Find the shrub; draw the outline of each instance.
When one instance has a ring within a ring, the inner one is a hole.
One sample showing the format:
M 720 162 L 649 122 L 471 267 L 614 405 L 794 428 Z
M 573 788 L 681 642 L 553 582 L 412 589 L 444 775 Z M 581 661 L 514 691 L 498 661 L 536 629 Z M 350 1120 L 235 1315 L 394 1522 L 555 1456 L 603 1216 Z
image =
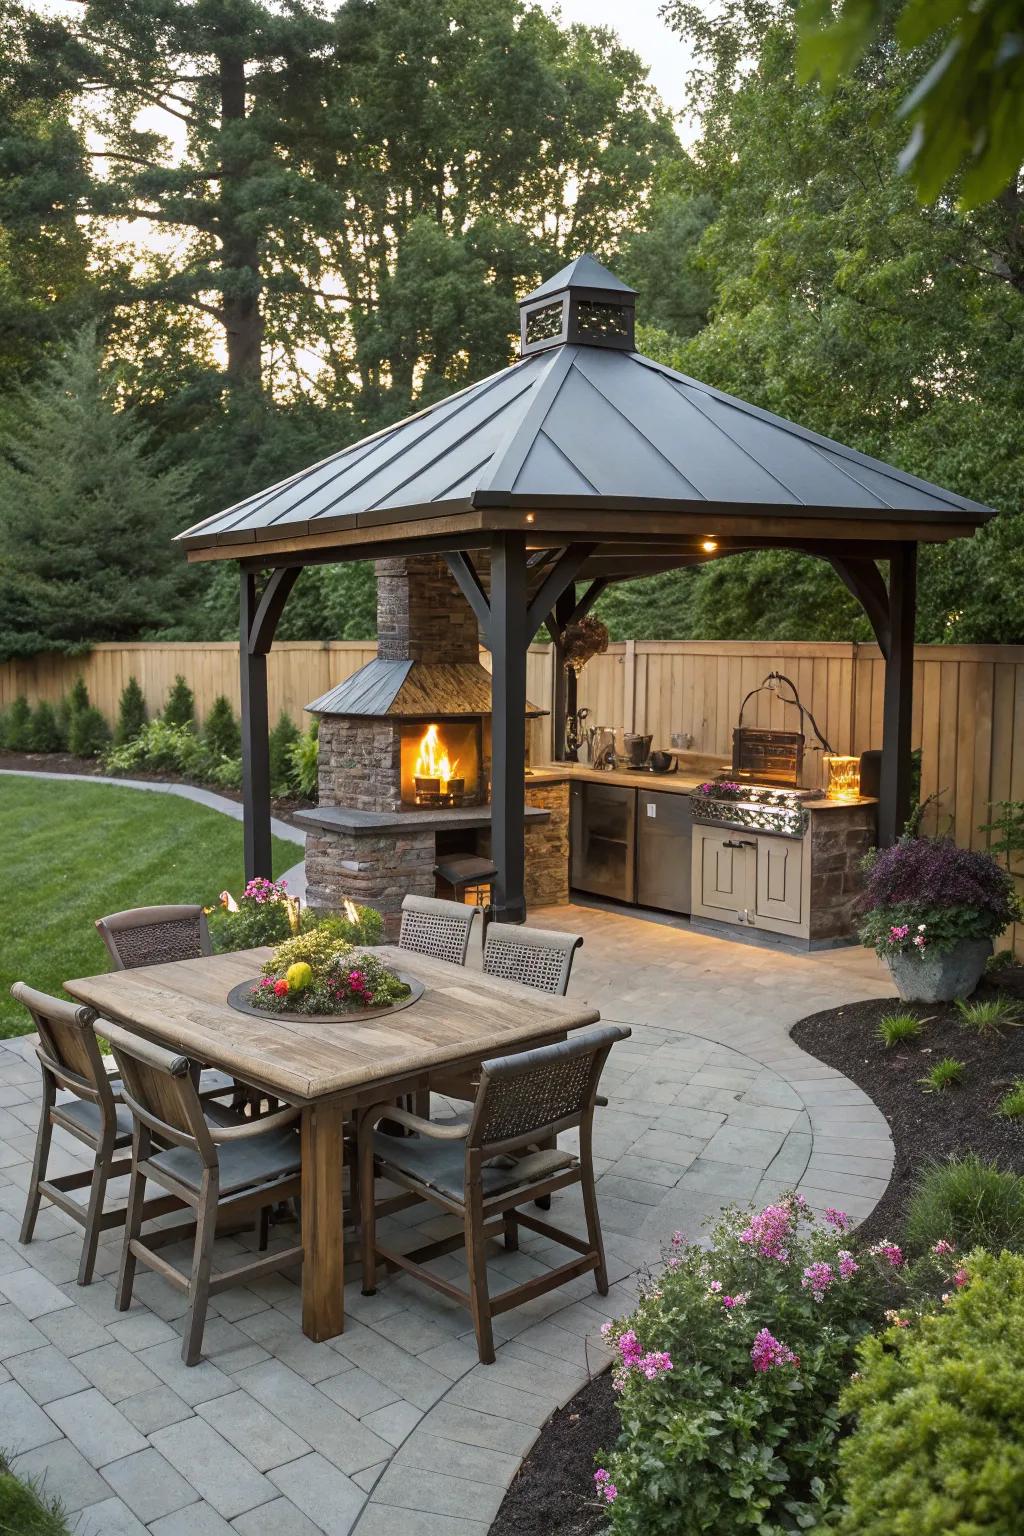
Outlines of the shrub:
M 318 792 L 318 723 L 315 719 L 308 731 L 300 736 L 288 750 L 291 767 L 291 778 L 297 793 L 307 799 L 316 801 Z
M 710 1248 L 675 1237 L 663 1274 L 643 1289 L 636 1313 L 610 1330 L 620 1358 L 613 1378 L 619 1391 L 622 1432 L 618 1445 L 596 1476 L 597 1494 L 607 1502 L 614 1536 L 694 1536 L 714 1532 L 771 1536 L 812 1526 L 827 1507 L 839 1433 L 838 1396 L 852 1369 L 857 1344 L 904 1288 L 902 1253 L 887 1242 L 855 1255 L 843 1214 L 831 1210 L 819 1227 L 795 1195 L 755 1215 L 727 1211 L 712 1233 Z
M 53 705 L 44 700 L 39 703 L 32 715 L 30 727 L 31 751 L 45 753 L 62 751 L 66 745 L 66 739 L 63 734 Z
M 1001 1536 L 1020 1528 L 1021 1493 L 1024 1488 L 1024 1380 L 1018 1364 L 1024 1345 L 1024 1259 L 1014 1254 L 977 1253 L 970 1255 L 966 1272 L 971 1276 L 942 1309 L 864 1343 L 859 1353 L 859 1374 L 846 1389 L 840 1406 L 856 1420 L 840 1452 L 840 1491 L 847 1506 L 837 1525 L 841 1536 Z
M 162 717 L 165 724 L 176 726 L 194 728 L 195 719 L 194 696 L 182 675 L 178 674 L 174 679 Z
M 292 762 L 290 749 L 300 740 L 300 732 L 289 715 L 282 711 L 269 737 L 269 755 L 271 788 L 273 796 L 282 796 L 294 791 Z
M 872 856 L 868 862 L 866 889 L 860 905 L 865 914 L 860 933 L 862 942 L 884 955 L 949 951 L 963 940 L 993 939 L 1022 912 L 1011 877 L 988 852 L 959 848 L 948 838 L 902 838 L 894 845 Z
M 242 779 L 242 766 L 240 757 L 212 759 L 208 753 L 197 774 L 203 781 L 223 790 L 240 790 Z
M 298 947 L 287 954 L 286 965 L 302 960 L 314 964 L 322 950 L 337 945 L 339 941 L 367 946 L 380 944 L 383 934 L 383 919 L 377 909 L 353 904 L 355 921 L 339 914 L 319 914 L 289 899 L 285 881 L 251 880 L 234 908 L 229 892 L 220 893 L 220 906 L 210 917 L 211 938 L 215 949 L 220 952 L 291 942 Z
M 80 674 L 75 680 L 67 700 L 67 709 L 69 718 L 75 714 L 80 713 L 89 708 L 91 703 L 87 687 L 83 678 Z
M 105 766 L 108 772 L 117 775 L 126 775 L 139 771 L 180 774 L 187 776 L 197 775 L 200 768 L 205 765 L 207 755 L 203 746 L 189 727 L 169 724 L 165 719 L 156 719 L 147 723 L 132 741 L 112 748 L 105 754 Z
M 962 1079 L 965 1069 L 965 1064 L 957 1059 L 947 1057 L 935 1063 L 923 1077 L 918 1080 L 926 1092 L 940 1092 L 951 1086 L 958 1085 Z
M 875 1032 L 877 1038 L 888 1048 L 906 1041 L 917 1039 L 922 1032 L 923 1024 L 919 1018 L 907 1011 L 884 1014 L 880 1020 Z
M 907 1244 L 914 1252 L 923 1252 L 940 1239 L 952 1240 L 963 1251 L 979 1245 L 991 1249 L 1024 1249 L 1024 1179 L 972 1154 L 930 1167 L 921 1177 L 909 1201 L 905 1227 Z
M 0 1452 L 0 1532 L 14 1536 L 69 1536 L 70 1530 L 60 1501 L 43 1496 L 32 1482 L 21 1481 L 15 1475 L 6 1456 Z
M 1019 1078 L 1014 1081 L 1013 1087 L 1001 1098 L 997 1111 L 999 1115 L 1005 1118 L 1016 1118 L 1024 1116 L 1024 1078 Z
M 218 756 L 229 758 L 238 758 L 241 750 L 241 741 L 239 725 L 229 701 L 223 694 L 216 698 L 204 723 L 202 733 L 203 739 L 210 752 Z
M 32 717 L 30 707 L 26 697 L 20 694 L 13 702 L 6 714 L 5 727 L 5 745 L 11 752 L 26 752 L 31 750 L 32 728 Z
M 132 741 L 139 735 L 147 721 L 147 711 L 143 692 L 136 677 L 131 675 L 120 695 L 117 722 L 114 735 L 115 744 L 120 746 Z
M 110 730 L 104 717 L 98 708 L 91 706 L 73 711 L 70 718 L 68 734 L 68 747 L 72 754 L 83 757 L 93 757 L 101 754 L 110 740 Z
M 1019 1005 L 1003 996 L 995 998 L 970 1002 L 959 999 L 956 1005 L 963 1027 L 968 1028 L 981 1035 L 999 1034 L 1003 1028 L 1019 1026 L 1021 1021 Z

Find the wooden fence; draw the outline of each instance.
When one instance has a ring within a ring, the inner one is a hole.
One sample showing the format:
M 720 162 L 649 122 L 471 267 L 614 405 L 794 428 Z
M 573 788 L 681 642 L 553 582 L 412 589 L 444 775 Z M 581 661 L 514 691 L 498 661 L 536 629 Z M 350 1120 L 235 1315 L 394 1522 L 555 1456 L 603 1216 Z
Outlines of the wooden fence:
M 835 751 L 855 754 L 881 745 L 883 665 L 877 646 L 840 643 L 630 642 L 612 644 L 607 654 L 592 661 L 580 677 L 579 702 L 591 710 L 591 721 L 654 734 L 656 743 L 667 744 L 674 733 L 689 737 L 694 750 L 727 755 L 743 697 L 774 669 L 789 676 Z M 958 843 L 982 847 L 986 839 L 978 827 L 989 819 L 992 801 L 1024 798 L 1024 647 L 922 647 L 915 654 L 913 740 L 922 750 L 922 793 L 942 792 L 938 810 L 931 813 L 930 827 L 951 825 Z M 0 664 L 0 709 L 19 695 L 57 702 L 81 673 L 93 700 L 112 722 L 121 690 L 130 675 L 138 677 L 152 713 L 161 708 L 176 674 L 183 674 L 194 690 L 200 719 L 220 693 L 238 705 L 238 646 L 226 643 L 99 645 L 83 657 L 43 656 Z M 268 678 L 271 719 L 284 709 L 301 725 L 304 705 L 362 666 L 375 654 L 374 644 L 281 642 L 269 653 Z M 536 644 L 528 657 L 528 695 L 537 706 L 551 708 L 550 647 Z M 763 693 L 749 705 L 749 723 L 768 727 L 793 727 L 795 712 Z M 533 728 L 534 751 L 547 756 L 549 725 L 543 720 Z M 808 751 L 808 778 L 821 781 L 821 754 Z

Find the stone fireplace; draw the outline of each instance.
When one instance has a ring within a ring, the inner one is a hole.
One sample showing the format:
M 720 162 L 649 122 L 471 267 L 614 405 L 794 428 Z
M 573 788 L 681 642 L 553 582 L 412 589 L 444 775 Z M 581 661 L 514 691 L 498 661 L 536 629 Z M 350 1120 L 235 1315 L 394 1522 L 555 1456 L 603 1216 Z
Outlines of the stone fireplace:
M 491 677 L 480 661 L 477 620 L 441 558 L 422 555 L 377 562 L 378 656 L 306 708 L 319 720 L 319 806 L 300 815 L 307 827 L 306 866 L 308 900 L 315 907 L 337 909 L 345 897 L 379 907 L 390 933 L 395 933 L 404 894 L 434 895 L 436 860 L 446 854 L 489 851 Z M 527 901 L 548 904 L 568 899 L 568 793 L 566 784 L 531 783 L 528 776 L 526 817 Z

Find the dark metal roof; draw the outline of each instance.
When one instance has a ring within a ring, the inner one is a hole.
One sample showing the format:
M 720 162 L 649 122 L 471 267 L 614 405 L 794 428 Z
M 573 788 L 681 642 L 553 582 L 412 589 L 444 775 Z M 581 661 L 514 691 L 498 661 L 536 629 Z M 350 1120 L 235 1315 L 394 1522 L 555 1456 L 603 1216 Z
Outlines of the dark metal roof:
M 447 399 L 312 466 L 180 534 L 186 547 L 235 546 L 483 508 L 554 508 L 624 512 L 709 512 L 718 527 L 731 511 L 764 519 L 764 536 L 773 537 L 773 517 L 827 516 L 841 538 L 844 521 L 857 519 L 976 525 L 994 514 L 991 509 L 885 464 L 632 352 L 566 344 L 532 355 Z M 575 281 L 619 281 L 590 258 L 582 257 L 536 292 Z
M 432 663 L 377 658 L 304 707 L 310 713 L 327 716 L 390 717 L 429 720 L 433 718 L 490 715 L 492 707 L 492 675 L 479 663 Z M 548 712 L 527 701 L 527 717 L 538 717 Z
M 630 287 L 588 253 L 584 253 L 563 268 L 520 301 L 525 304 L 570 288 L 584 288 L 588 290 L 603 290 L 623 294 L 636 294 L 636 290 Z

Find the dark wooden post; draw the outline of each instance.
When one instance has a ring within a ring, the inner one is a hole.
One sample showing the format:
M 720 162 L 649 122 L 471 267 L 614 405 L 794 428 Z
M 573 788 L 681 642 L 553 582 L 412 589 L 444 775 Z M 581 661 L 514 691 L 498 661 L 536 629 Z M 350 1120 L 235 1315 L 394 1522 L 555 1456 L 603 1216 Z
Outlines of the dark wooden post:
M 896 842 L 910 813 L 912 707 L 916 597 L 917 543 L 900 543 L 892 553 L 889 568 L 889 650 L 886 660 L 883 711 L 883 734 L 878 821 L 879 844 L 884 847 Z
M 282 567 L 272 571 L 261 593 L 258 584 L 258 572 L 244 567 L 240 568 L 240 675 L 244 866 L 246 882 L 257 876 L 272 879 L 272 863 L 267 666 L 266 659 L 284 603 L 299 573 L 299 567 Z
M 557 600 L 554 611 L 554 627 L 552 651 L 553 681 L 551 733 L 553 762 L 568 759 L 576 760 L 576 754 L 566 751 L 566 726 L 568 717 L 576 712 L 578 705 L 576 672 L 564 666 L 563 633 L 573 614 L 576 605 L 575 584 L 571 584 Z
M 525 917 L 525 854 L 524 843 L 525 787 L 527 620 L 527 576 L 525 535 L 514 532 L 495 533 L 491 551 L 490 636 L 492 655 L 492 781 L 491 814 L 492 857 L 498 869 L 494 892 L 494 917 L 501 922 L 522 922 Z

